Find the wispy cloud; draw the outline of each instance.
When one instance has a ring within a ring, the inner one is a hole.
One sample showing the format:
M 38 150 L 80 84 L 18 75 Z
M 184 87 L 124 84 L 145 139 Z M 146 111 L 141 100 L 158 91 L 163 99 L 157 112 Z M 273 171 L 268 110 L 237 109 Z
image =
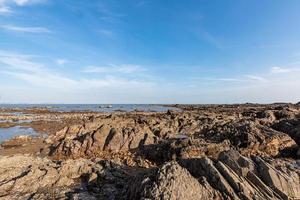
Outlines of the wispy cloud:
M 220 77 L 222 78 L 218 77 L 219 78 L 213 77 L 207 77 L 195 78 L 195 77 L 191 79 L 193 80 L 203 81 L 214 82 L 218 82 L 216 83 L 221 82 L 243 82 L 244 80 L 237 78 L 231 78 L 223 77 L 225 78 Z
M 116 66 L 112 65 L 114 66 L 107 66 L 103 67 L 95 66 L 89 66 L 84 69 L 83 72 L 90 73 L 129 73 L 142 72 L 146 70 L 146 69 L 140 66 L 136 65 L 124 65 Z
M 264 49 L 279 48 L 285 46 L 284 44 L 261 44 L 257 46 L 254 46 L 257 48 Z
M 214 82 L 219 84 L 220 82 L 233 83 L 249 83 L 254 81 L 259 82 L 267 82 L 269 81 L 265 78 L 260 76 L 252 75 L 241 75 L 242 78 L 230 77 L 211 77 L 193 78 L 193 80 L 197 80 L 210 82 Z
M 217 48 L 218 49 L 224 49 L 225 47 L 225 46 L 221 40 L 222 39 L 218 38 L 215 34 L 213 34 L 205 29 L 200 27 L 193 30 L 194 34 L 199 38 L 199 40 L 203 41 Z
M 82 75 L 79 79 L 67 77 L 67 75 L 56 72 L 47 67 L 43 64 L 33 61 L 34 56 L 1 51 L 0 52 L 0 65 L 2 70 L 0 72 L 2 74 L 8 75 L 15 78 L 26 82 L 34 86 L 42 87 L 47 88 L 53 88 L 61 90 L 74 90 L 82 89 L 82 90 L 94 88 L 121 88 L 119 87 L 126 88 L 141 87 L 153 84 L 144 80 L 133 79 L 129 79 L 116 76 L 106 76 L 102 78 L 96 79 L 91 79 Z M 132 71 L 135 68 L 127 68 L 123 67 L 125 68 L 119 70 L 125 73 Z
M 44 27 L 26 27 L 22 26 L 8 25 L 1 25 L 0 28 L 5 30 L 14 32 L 29 33 L 50 33 L 52 32 L 48 29 Z
M 101 15 L 100 19 L 104 21 L 111 22 L 116 22 L 120 21 L 121 18 L 125 16 L 121 13 L 115 11 L 107 2 L 102 1 L 98 3 L 97 9 Z
M 100 29 L 102 30 L 98 30 L 97 32 L 102 35 L 107 37 L 111 37 L 114 36 L 114 32 L 112 30 L 104 29 Z
M 271 73 L 274 74 L 290 73 L 293 72 L 300 72 L 300 68 L 296 68 L 292 67 L 294 68 L 288 67 L 272 67 L 271 69 Z
M 296 52 L 295 54 L 294 52 L 294 56 L 299 58 L 300 56 L 300 52 Z
M 148 0 L 139 0 L 138 2 L 137 0 L 136 7 L 142 7 L 150 3 Z
M 4 15 L 11 14 L 15 11 L 13 11 L 13 7 L 21 7 L 31 5 L 43 3 L 47 2 L 47 0 L 0 0 L 0 16 L 1 14 Z
M 300 89 L 299 72 L 295 73 L 285 73 L 278 76 L 270 73 L 263 75 L 241 75 L 234 77 L 211 77 L 195 78 L 187 84 L 193 85 L 193 87 L 187 87 L 186 79 L 181 81 L 164 80 L 160 82 L 156 80 L 143 78 L 139 79 L 135 76 L 130 78 L 125 73 L 132 73 L 138 69 L 133 67 L 129 68 L 122 68 L 115 66 L 93 69 L 100 73 L 105 72 L 104 75 L 100 75 L 96 78 L 91 78 L 90 74 L 82 73 L 78 71 L 73 74 L 58 71 L 42 63 L 35 61 L 40 56 L 19 54 L 5 51 L 0 51 L 0 82 L 3 78 L 11 80 L 0 87 L 0 91 L 5 101 L 8 99 L 15 99 L 19 102 L 43 103 L 47 102 L 64 103 L 94 103 L 98 102 L 117 103 L 172 103 L 176 102 L 181 103 L 218 103 L 247 102 L 252 101 L 257 102 L 280 101 L 285 101 L 298 100 L 299 94 L 294 92 Z M 112 67 L 115 73 L 109 74 Z M 285 88 L 291 88 L 289 91 Z
M 206 31 L 202 31 L 202 34 L 201 34 L 204 40 L 206 40 L 206 41 L 219 49 L 223 49 L 224 47 L 224 46 L 217 37 Z
M 255 81 L 264 82 L 268 82 L 269 80 L 261 76 L 253 75 L 246 75 L 244 76 L 251 80 Z
M 63 65 L 69 62 L 69 60 L 65 59 L 59 59 L 55 60 L 56 64 L 61 65 Z
M 12 12 L 11 8 L 5 5 L 1 5 L 1 2 L 0 5 L 0 15 L 3 14 L 1 15 L 6 15 L 12 13 Z
M 31 61 L 30 60 L 34 57 L 31 55 L 27 55 L 9 52 L 4 51 L 0 51 L 0 63 L 5 64 L 3 65 L 8 66 L 12 69 L 15 70 L 19 70 L 29 72 L 37 73 L 41 72 L 44 67 L 43 65 L 39 63 L 35 63 Z
M 42 3 L 46 2 L 46 0 L 3 0 L 3 2 L 12 2 L 19 6 L 23 6 L 35 4 Z

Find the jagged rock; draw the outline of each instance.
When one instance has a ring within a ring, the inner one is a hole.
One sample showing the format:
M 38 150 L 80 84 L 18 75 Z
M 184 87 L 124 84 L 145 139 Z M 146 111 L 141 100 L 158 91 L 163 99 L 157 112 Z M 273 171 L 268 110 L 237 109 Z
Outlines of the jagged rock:
M 111 119 L 104 119 L 98 122 L 93 122 L 87 123 L 83 125 L 70 127 L 65 129 L 58 133 L 54 136 L 50 137 L 50 140 L 55 142 L 52 145 L 50 155 L 56 155 L 78 157 L 82 155 L 91 155 L 98 152 L 105 151 L 116 151 L 134 149 L 140 146 L 149 144 L 153 143 L 155 137 L 148 127 L 137 125 L 133 119 L 129 119 L 117 118 L 115 117 L 113 122 Z
M 133 168 L 131 169 L 127 167 L 126 169 L 122 168 L 121 166 L 111 162 L 104 161 L 100 161 L 101 166 L 103 167 L 103 171 L 98 171 L 97 174 L 96 179 L 93 180 L 95 181 L 89 181 L 87 185 L 86 186 L 87 190 L 82 192 L 80 192 L 80 195 L 84 194 L 85 196 L 88 195 L 95 197 L 98 199 L 125 199 L 122 194 L 123 188 L 125 188 L 128 183 L 127 181 L 131 176 L 132 173 L 138 173 L 137 169 Z
M 186 167 L 191 174 L 195 177 L 198 178 L 205 177 L 211 186 L 217 190 L 221 192 L 221 193 L 224 198 L 239 199 L 237 195 L 234 190 L 227 181 L 221 174 L 215 166 L 213 161 L 210 159 L 206 157 L 198 159 L 191 159 L 183 160 L 180 162 L 182 166 Z
M 287 134 L 297 143 L 298 147 L 298 150 L 291 151 L 293 152 L 291 153 L 295 155 L 293 156 L 300 158 L 300 147 L 299 149 L 300 143 L 300 122 L 299 118 L 295 118 L 291 119 L 286 119 L 280 120 L 280 121 L 273 124 L 272 127 L 273 128 L 276 130 L 280 131 Z M 297 149 L 297 146 L 295 145 L 293 146 L 295 147 L 290 149 Z
M 273 166 L 262 159 L 258 157 L 252 159 L 244 157 L 235 151 L 222 152 L 218 160 L 214 162 L 208 158 L 185 160 L 181 161 L 182 166 L 186 167 L 193 176 L 197 178 L 202 177 L 206 178 L 211 186 L 220 192 L 224 198 L 230 197 L 232 199 L 276 199 L 296 199 L 300 198 L 299 171 L 292 169 L 284 169 L 282 166 L 277 169 Z M 285 161 L 276 160 L 281 163 Z
M 299 146 L 300 144 L 300 121 L 297 117 L 296 119 L 285 119 L 273 124 L 272 127 L 273 128 L 279 131 L 286 133 L 292 137 Z
M 284 109 L 280 109 L 274 112 L 274 114 L 277 120 L 286 119 L 290 119 L 295 117 L 295 112 L 288 108 L 282 108 Z
M 156 170 L 143 174 L 131 179 L 127 187 L 125 187 L 125 195 L 126 199 L 238 199 L 255 199 L 264 200 L 287 199 L 300 199 L 299 170 L 291 169 L 278 164 L 286 162 L 282 160 L 273 160 L 273 165 L 258 157 L 248 158 L 241 155 L 236 151 L 231 151 L 221 153 L 218 159 L 214 161 L 206 157 L 195 159 L 186 159 L 182 160 L 178 163 L 174 161 L 165 163 L 163 166 Z M 276 161 L 276 169 L 274 163 Z
M 299 173 L 296 172 L 292 170 L 288 170 L 285 172 L 281 170 L 276 169 L 271 165 L 267 163 L 260 158 L 259 157 L 255 157 L 255 161 L 258 165 L 257 169 L 259 175 L 265 183 L 277 193 L 284 199 L 299 199 L 300 197 L 300 178 Z
M 45 143 L 50 144 L 50 155 L 54 156 L 63 157 L 97 156 L 99 152 L 108 151 L 119 151 L 138 150 L 146 148 L 150 145 L 157 144 L 161 141 L 177 138 L 189 138 L 193 141 L 200 138 L 208 144 L 220 144 L 227 140 L 236 148 L 245 149 L 250 154 L 265 154 L 273 156 L 277 156 L 282 150 L 290 147 L 295 144 L 292 138 L 287 133 L 275 128 L 271 125 L 279 122 L 277 118 L 290 119 L 294 119 L 297 112 L 293 110 L 284 108 L 286 110 L 254 110 L 250 115 L 232 112 L 227 112 L 228 116 L 217 111 L 210 112 L 201 115 L 193 112 L 185 112 L 181 113 L 175 112 L 170 112 L 166 114 L 136 115 L 130 114 L 114 114 L 109 116 L 93 118 L 79 125 L 67 127 L 46 139 Z M 201 152 L 194 149 L 197 152 Z
M 88 160 L 83 159 L 73 160 L 67 160 L 61 163 L 56 163 L 45 158 L 38 158 L 29 156 L 18 155 L 10 157 L 0 157 L 0 199 L 23 199 L 30 198 L 35 199 L 60 198 L 64 198 L 71 188 L 78 185 L 78 180 L 84 175 L 91 174 L 92 172 L 101 170 L 101 166 L 94 163 Z
M 47 138 L 44 142 L 50 144 L 50 155 L 70 157 L 78 157 L 84 155 L 92 155 L 101 151 L 118 151 L 139 149 L 152 144 L 156 144 L 159 140 L 163 140 L 171 138 L 176 138 L 176 136 L 182 136 L 189 137 L 206 129 L 217 120 L 212 117 L 204 118 L 199 118 L 198 115 L 190 113 L 172 113 L 167 114 L 135 115 L 113 115 L 105 117 L 101 117 L 95 118 L 82 124 L 68 127 Z
M 149 177 L 145 176 L 141 182 L 137 182 L 133 185 L 131 187 L 128 194 L 129 199 L 142 199 L 165 200 L 187 199 L 192 200 L 201 200 L 216 199 L 220 198 L 220 194 L 219 194 L 203 179 L 202 184 L 196 179 L 190 175 L 188 171 L 180 166 L 177 162 L 173 161 L 165 164 L 153 175 Z
M 281 150 L 292 146 L 295 144 L 292 138 L 286 134 L 275 130 L 267 126 L 262 125 L 254 122 L 248 121 L 243 121 L 237 122 L 232 122 L 217 126 L 208 131 L 205 135 L 205 138 L 209 139 L 213 141 L 218 142 L 222 141 L 226 139 L 230 140 L 233 145 L 238 147 L 256 152 L 264 152 L 270 155 L 275 156 L 279 154 Z
M 149 145 L 143 148 L 139 149 L 138 154 L 153 162 L 160 164 L 166 162 L 166 161 L 183 159 L 194 158 L 200 158 L 208 155 L 209 156 L 217 158 L 220 152 L 227 151 L 230 149 L 230 142 L 226 140 L 220 143 L 208 143 L 201 139 L 170 139 L 161 142 L 157 144 Z

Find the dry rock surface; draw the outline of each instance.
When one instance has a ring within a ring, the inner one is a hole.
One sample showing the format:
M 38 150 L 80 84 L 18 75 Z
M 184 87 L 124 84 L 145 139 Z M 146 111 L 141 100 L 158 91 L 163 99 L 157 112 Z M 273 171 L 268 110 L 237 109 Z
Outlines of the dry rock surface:
M 7 156 L 0 156 L 0 199 L 145 199 L 165 200 L 186 199 L 271 199 L 300 199 L 300 105 L 286 104 L 256 105 L 252 104 L 244 105 L 193 106 L 187 105 L 176 105 L 183 111 L 169 111 L 165 113 L 137 112 L 87 115 L 77 123 L 66 126 L 54 134 L 50 134 L 44 139 L 42 148 L 37 152 L 29 154 L 18 154 Z

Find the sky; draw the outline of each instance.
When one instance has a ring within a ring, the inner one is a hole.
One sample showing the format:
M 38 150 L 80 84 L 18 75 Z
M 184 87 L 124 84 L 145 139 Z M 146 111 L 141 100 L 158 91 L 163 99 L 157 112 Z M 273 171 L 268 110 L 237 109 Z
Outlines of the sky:
M 0 103 L 171 103 L 243 103 L 300 102 L 300 1 L 294 0 L 133 0 L 0 0 Z

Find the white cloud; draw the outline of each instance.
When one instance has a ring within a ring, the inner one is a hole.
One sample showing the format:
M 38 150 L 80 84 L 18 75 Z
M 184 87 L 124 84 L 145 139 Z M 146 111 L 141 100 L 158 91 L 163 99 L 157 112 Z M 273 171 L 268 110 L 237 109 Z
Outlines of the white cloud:
M 37 4 L 44 3 L 48 1 L 46 0 L 0 0 L 0 5 L 12 5 L 23 6 Z
M 48 29 L 44 27 L 26 27 L 22 26 L 8 25 L 3 25 L 1 26 L 0 27 L 0 28 L 5 30 L 14 32 L 31 33 L 49 33 L 52 32 Z
M 47 0 L 0 0 L 0 14 L 4 15 L 13 13 L 13 7 L 17 6 L 20 7 L 31 5 L 43 3 L 47 2 Z
M 23 6 L 33 4 L 42 3 L 46 1 L 44 0 L 11 0 L 11 2 L 13 2 L 17 5 L 19 6 Z
M 106 67 L 108 66 L 103 67 L 95 66 L 89 66 L 84 69 L 83 72 L 90 73 L 129 73 L 142 72 L 146 70 L 140 66 L 136 65 L 121 65 L 119 66 L 114 66 Z

